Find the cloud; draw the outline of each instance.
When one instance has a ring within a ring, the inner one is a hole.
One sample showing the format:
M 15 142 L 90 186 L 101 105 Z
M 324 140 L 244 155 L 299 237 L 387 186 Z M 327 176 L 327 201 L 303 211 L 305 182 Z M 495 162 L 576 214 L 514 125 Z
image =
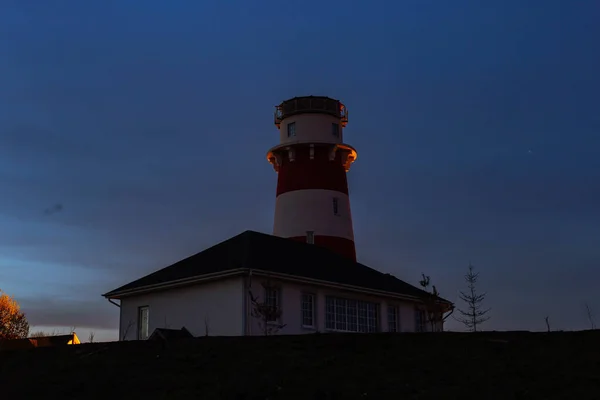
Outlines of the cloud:
M 49 215 L 50 215 L 61 212 L 63 209 L 63 205 L 59 203 L 47 208 L 44 210 L 44 214 Z
M 29 323 L 33 326 L 77 326 L 78 328 L 99 329 L 114 329 L 118 327 L 119 313 L 119 309 L 102 298 L 98 298 L 98 300 L 82 300 L 82 298 L 67 299 L 62 297 L 45 296 L 43 297 L 20 298 L 19 301 L 21 308 L 25 313 Z

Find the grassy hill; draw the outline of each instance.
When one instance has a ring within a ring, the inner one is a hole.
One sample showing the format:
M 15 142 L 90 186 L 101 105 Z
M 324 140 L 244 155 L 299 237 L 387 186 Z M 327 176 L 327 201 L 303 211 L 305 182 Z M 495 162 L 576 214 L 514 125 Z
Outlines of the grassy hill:
M 95 343 L 63 347 L 0 352 L 0 386 L 3 399 L 29 398 L 96 399 L 299 399 L 600 399 L 600 331 L 541 333 L 513 332 L 413 334 L 322 334 L 289 336 L 225 338 L 213 337 L 188 339 L 170 343 L 152 342 Z

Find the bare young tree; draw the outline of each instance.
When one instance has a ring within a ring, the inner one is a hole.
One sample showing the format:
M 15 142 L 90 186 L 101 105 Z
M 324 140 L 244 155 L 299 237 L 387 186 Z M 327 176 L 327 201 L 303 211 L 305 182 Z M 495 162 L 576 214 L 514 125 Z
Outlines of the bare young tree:
M 596 326 L 594 316 L 590 307 L 588 303 L 586 301 L 585 306 L 587 318 L 590 324 L 592 330 L 596 330 Z
M 209 336 L 210 329 L 209 320 L 208 316 L 205 316 L 204 320 L 205 330 L 205 336 Z
M 58 336 L 63 335 L 63 331 L 60 331 L 56 329 L 51 330 L 53 331 L 48 331 L 48 332 L 40 330 L 40 331 L 33 332 L 29 337 L 32 338 L 49 337 L 54 336 Z
M 430 281 L 430 277 L 422 273 L 422 279 L 419 283 L 428 294 L 426 297 L 424 302 L 425 306 L 425 312 L 428 324 L 430 324 L 431 332 L 437 331 L 436 326 L 444 319 L 442 318 L 443 310 L 440 301 L 439 293 L 434 285 L 432 285 L 432 292 L 429 292 Z
M 128 324 L 125 328 L 123 332 L 122 339 L 120 339 L 124 341 L 127 337 L 128 334 L 130 330 L 134 324 L 134 322 L 130 320 Z
M 271 304 L 266 301 L 260 301 L 260 297 L 254 295 L 250 290 L 249 293 L 252 306 L 251 316 L 257 319 L 262 333 L 266 336 L 273 335 L 286 326 L 286 324 L 281 324 L 281 320 L 282 312 L 281 308 L 276 305 L 278 304 Z M 272 287 L 269 281 L 263 285 L 266 289 Z
M 94 343 L 95 333 L 92 331 L 90 331 L 88 338 L 88 342 L 90 343 Z
M 29 335 L 29 338 L 38 338 L 42 337 L 53 336 L 53 335 L 43 331 L 35 331 Z
M 551 331 L 549 319 L 549 316 L 546 316 L 545 319 L 545 323 L 547 328 L 547 332 L 550 332 Z
M 478 326 L 489 320 L 490 316 L 486 315 L 491 309 L 483 309 L 482 305 L 487 293 L 477 294 L 476 287 L 479 275 L 479 273 L 474 272 L 474 267 L 469 264 L 468 272 L 465 276 L 465 280 L 467 284 L 468 289 L 467 293 L 460 291 L 459 298 L 466 303 L 467 309 L 465 310 L 457 309 L 462 316 L 456 319 L 467 327 L 471 331 L 476 332 Z

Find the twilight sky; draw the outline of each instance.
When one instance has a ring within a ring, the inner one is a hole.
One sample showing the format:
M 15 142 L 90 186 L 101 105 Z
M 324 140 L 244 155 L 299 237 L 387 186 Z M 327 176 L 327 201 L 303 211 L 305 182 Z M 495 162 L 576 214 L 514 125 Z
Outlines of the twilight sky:
M 75 326 L 84 341 L 91 329 L 99 340 L 117 339 L 118 309 L 99 295 L 248 229 L 271 233 L 277 176 L 264 155 L 278 140 L 272 117 L 274 104 L 298 95 L 324 95 L 340 99 L 349 107 L 350 121 L 344 137 L 360 154 L 349 175 L 358 258 L 361 262 L 415 284 L 424 271 L 447 299 L 457 301 L 469 259 L 480 272 L 480 288 L 487 291 L 492 318 L 485 329 L 545 329 L 544 317 L 548 315 L 554 329 L 587 329 L 584 302 L 588 301 L 600 318 L 600 77 L 600 53 L 598 49 L 600 6 L 597 1 L 507 0 L 333 2 L 307 0 L 295 9 L 293 1 L 91 1 L 3 0 L 0 15 L 0 288 L 17 297 L 34 328 Z M 448 329 L 463 329 L 452 320 Z

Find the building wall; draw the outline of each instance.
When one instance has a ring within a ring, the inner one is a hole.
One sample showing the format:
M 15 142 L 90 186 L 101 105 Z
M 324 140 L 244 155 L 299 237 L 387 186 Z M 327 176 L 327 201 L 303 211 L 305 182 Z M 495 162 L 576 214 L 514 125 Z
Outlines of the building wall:
M 282 334 L 301 334 L 328 331 L 325 326 L 326 296 L 332 296 L 379 303 L 379 331 L 388 332 L 387 313 L 388 304 L 398 306 L 400 321 L 400 332 L 416 332 L 415 307 L 414 303 L 361 294 L 349 291 L 338 290 L 330 288 L 282 282 L 271 279 L 268 283 L 280 289 L 280 302 L 282 310 L 281 323 L 286 325 L 277 333 Z M 314 329 L 302 327 L 302 296 L 304 292 L 314 294 L 316 299 L 316 326 Z M 249 286 L 254 296 L 258 296 L 260 301 L 264 301 L 264 289 L 262 284 L 268 282 L 263 278 L 256 277 L 251 279 Z M 248 335 L 259 335 L 264 334 L 259 319 L 251 316 L 248 310 L 247 327 Z M 248 307 L 251 307 L 250 299 L 248 299 Z
M 344 165 L 347 160 L 348 152 L 340 149 L 334 149 L 333 145 L 324 145 L 319 144 L 311 146 L 307 145 L 297 145 L 287 150 L 281 147 L 275 150 L 275 154 L 279 155 L 277 161 L 279 168 L 277 181 L 276 196 L 293 191 L 311 189 L 321 189 L 334 191 L 348 195 L 348 188 L 347 173 Z
M 216 282 L 204 283 L 188 287 L 172 289 L 159 292 L 125 298 L 121 300 L 120 315 L 120 329 L 119 340 L 136 340 L 138 329 L 137 323 L 139 306 L 149 306 L 149 335 L 157 328 L 181 329 L 184 325 L 195 337 L 205 335 L 205 317 L 210 336 L 234 336 L 243 335 L 244 297 L 243 280 L 240 276 Z
M 279 195 L 276 200 L 273 235 L 283 237 L 306 237 L 307 230 L 314 231 L 315 235 L 331 236 L 343 238 L 353 241 L 354 239 L 349 197 L 344 194 L 333 190 L 309 189 L 289 192 Z M 334 213 L 333 202 L 337 198 L 337 214 Z
M 312 114 L 300 114 L 291 116 L 282 121 L 280 128 L 280 144 L 288 144 L 314 142 L 343 143 L 343 129 L 340 123 L 340 119 L 332 115 L 316 113 Z M 331 126 L 332 122 L 340 124 L 339 133 L 339 137 L 333 136 Z M 287 126 L 292 123 L 295 123 L 296 135 L 288 138 L 288 130 Z

